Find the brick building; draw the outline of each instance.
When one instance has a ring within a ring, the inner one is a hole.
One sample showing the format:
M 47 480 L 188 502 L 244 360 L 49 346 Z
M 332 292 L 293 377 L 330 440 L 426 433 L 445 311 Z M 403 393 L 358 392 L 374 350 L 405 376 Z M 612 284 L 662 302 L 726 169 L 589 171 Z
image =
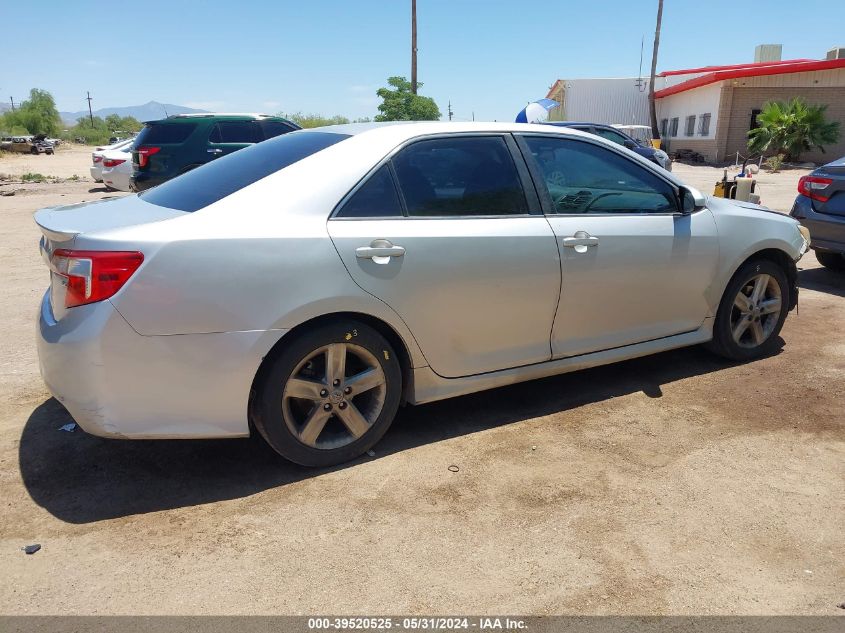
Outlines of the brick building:
M 816 150 L 801 155 L 804 160 L 823 163 L 845 155 L 845 49 L 833 49 L 825 60 L 780 60 L 780 46 L 770 46 L 757 49 L 774 49 L 776 58 L 750 63 L 725 66 L 715 66 L 662 72 L 656 78 L 656 106 L 663 147 L 671 151 L 690 149 L 715 162 L 732 160 L 737 154 L 747 155 L 747 132 L 756 125 L 756 117 L 767 100 L 783 101 L 802 96 L 810 105 L 827 105 L 826 119 L 841 122 L 842 135 L 838 143 L 827 148 L 824 154 Z M 633 78 L 594 80 L 556 80 L 547 96 L 563 104 L 550 113 L 552 119 L 590 121 L 600 123 L 649 124 L 647 86 Z
M 765 102 L 773 100 L 783 101 L 802 96 L 811 105 L 827 105 L 826 119 L 841 122 L 842 136 L 837 144 L 826 148 L 825 154 L 815 150 L 802 154 L 802 159 L 820 163 L 845 155 L 845 59 L 826 60 L 791 60 L 753 63 L 733 66 L 718 66 L 661 73 L 664 87 L 656 91 L 658 121 L 664 145 L 671 151 L 689 149 L 699 152 L 711 161 L 731 160 L 738 153 L 747 155 L 748 131 L 756 126 L 756 117 Z

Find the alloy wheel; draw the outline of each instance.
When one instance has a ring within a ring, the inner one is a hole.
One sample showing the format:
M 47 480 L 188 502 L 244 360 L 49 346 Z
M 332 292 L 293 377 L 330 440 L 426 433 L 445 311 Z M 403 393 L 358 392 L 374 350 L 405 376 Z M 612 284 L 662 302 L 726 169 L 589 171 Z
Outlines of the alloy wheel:
M 298 364 L 288 379 L 283 391 L 281 404 L 284 421 L 291 432 L 303 445 L 318 449 L 336 449 L 356 441 L 369 431 L 382 412 L 386 395 L 386 379 L 379 361 L 366 348 L 348 343 L 332 343 L 313 351 Z
M 782 296 L 780 286 L 776 278 L 768 274 L 761 273 L 750 278 L 739 290 L 734 300 L 731 312 L 730 323 L 731 331 L 734 342 L 741 347 L 748 348 L 754 348 L 760 346 L 769 338 L 776 327 L 779 319 L 782 305 Z

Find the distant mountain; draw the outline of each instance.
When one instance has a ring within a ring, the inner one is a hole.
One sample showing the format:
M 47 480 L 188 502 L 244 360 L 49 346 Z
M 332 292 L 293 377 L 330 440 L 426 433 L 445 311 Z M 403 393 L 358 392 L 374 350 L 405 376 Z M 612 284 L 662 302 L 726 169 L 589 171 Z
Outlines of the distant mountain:
M 168 115 L 205 112 L 206 111 L 173 104 L 163 104 L 155 101 L 151 101 L 145 104 L 134 106 L 101 108 L 93 111 L 94 116 L 105 117 L 112 114 L 116 114 L 122 117 L 131 116 L 142 122 L 152 120 L 161 119 Z M 65 123 L 71 125 L 75 124 L 78 118 L 89 115 L 87 109 L 76 112 L 59 112 L 60 116 Z

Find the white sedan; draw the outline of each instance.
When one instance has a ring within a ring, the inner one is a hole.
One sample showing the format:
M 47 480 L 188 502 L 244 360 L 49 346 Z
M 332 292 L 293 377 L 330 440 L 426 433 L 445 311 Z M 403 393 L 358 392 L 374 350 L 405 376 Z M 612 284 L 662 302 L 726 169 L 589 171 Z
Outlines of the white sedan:
M 102 173 L 103 167 L 102 163 L 103 159 L 103 153 L 106 151 L 124 148 L 130 146 L 134 140 L 134 139 L 123 140 L 117 143 L 110 145 L 96 147 L 92 155 L 92 165 L 90 168 L 90 172 L 92 179 L 96 182 L 103 182 Z
M 808 250 L 809 233 L 792 218 L 752 204 L 706 197 L 657 165 L 606 139 L 565 128 L 533 124 L 423 122 L 335 126 L 291 132 L 227 155 L 135 196 L 37 211 L 51 283 L 41 305 L 38 341 L 41 371 L 47 386 L 85 431 L 102 436 L 129 438 L 239 437 L 258 432 L 278 453 L 297 463 L 325 467 L 362 455 L 385 434 L 401 403 L 418 404 L 704 342 L 715 352 L 740 363 L 778 351 L 782 325 L 798 300 L 796 261 Z
M 131 151 L 132 147 L 131 143 L 122 148 L 104 151 L 101 163 L 102 167 L 102 181 L 107 187 L 121 191 L 130 191 L 129 184 L 133 169 Z

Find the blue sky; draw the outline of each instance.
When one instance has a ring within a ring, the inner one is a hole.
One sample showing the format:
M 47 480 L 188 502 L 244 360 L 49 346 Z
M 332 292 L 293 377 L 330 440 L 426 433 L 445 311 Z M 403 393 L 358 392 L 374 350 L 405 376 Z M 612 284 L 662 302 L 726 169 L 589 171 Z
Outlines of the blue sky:
M 34 1 L 3 4 L 4 59 L 0 68 L 0 96 L 22 101 L 32 86 L 52 92 L 61 111 L 86 109 L 85 92 L 91 90 L 95 107 L 135 105 L 152 100 L 223 111 L 310 112 L 358 117 L 375 115 L 379 101 L 374 92 L 392 75 L 410 76 L 410 0 L 318 0 L 291 2 L 285 0 L 96 2 Z M 527 101 L 542 97 L 556 78 L 637 76 L 641 37 L 645 35 L 644 74 L 648 72 L 657 1 L 653 0 L 555 1 L 529 3 L 489 0 L 418 0 L 419 78 L 425 85 L 421 93 L 434 98 L 445 116 L 449 99 L 456 119 L 511 120 Z M 784 58 L 821 58 L 833 45 L 845 45 L 845 3 L 840 0 L 775 0 L 748 4 L 736 0 L 666 0 L 658 68 L 663 70 L 751 61 L 757 43 L 782 43 Z M 41 32 L 46 36 L 32 46 L 32 35 Z

